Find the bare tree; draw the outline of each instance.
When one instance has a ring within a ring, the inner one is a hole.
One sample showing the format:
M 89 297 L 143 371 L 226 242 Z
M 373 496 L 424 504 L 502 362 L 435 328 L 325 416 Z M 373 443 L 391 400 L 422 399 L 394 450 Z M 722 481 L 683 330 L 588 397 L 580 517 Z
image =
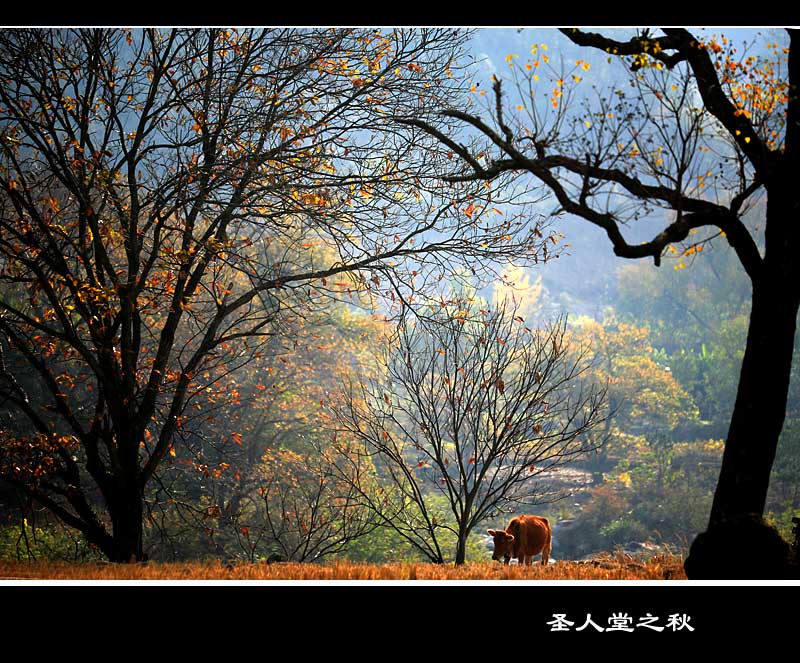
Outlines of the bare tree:
M 623 62 L 631 85 L 594 93 L 584 104 L 568 101 L 570 83 L 584 73 L 558 72 L 548 78 L 540 66 L 547 56 L 535 55 L 527 70 L 513 69 L 520 98 L 509 103 L 500 79 L 493 81 L 492 119 L 456 107 L 442 112 L 445 117 L 458 120 L 486 141 L 493 156 L 480 161 L 474 152 L 420 118 L 405 116 L 398 121 L 421 128 L 459 155 L 463 167 L 450 171 L 448 182 L 489 181 L 505 173 L 527 174 L 550 191 L 560 210 L 584 219 L 604 231 L 616 255 L 629 259 L 652 258 L 658 267 L 666 254 L 684 260 L 704 250 L 714 239 L 723 238 L 735 253 L 752 283 L 752 307 L 738 390 L 709 521 L 709 532 L 724 521 L 731 523 L 763 514 L 771 471 L 785 415 L 800 294 L 797 174 L 800 170 L 800 103 L 796 92 L 800 79 L 797 32 L 788 30 L 788 46 L 773 45 L 767 54 L 758 55 L 727 38 L 704 35 L 679 28 L 666 28 L 659 34 L 642 29 L 629 39 L 575 29 L 560 30 L 571 42 Z M 626 223 L 656 210 L 663 210 L 664 226 L 651 240 L 639 243 L 625 238 Z M 695 556 L 694 573 L 717 572 L 720 557 L 736 554 L 723 546 Z M 763 236 L 747 227 L 742 218 L 749 211 L 762 217 Z M 523 111 L 510 112 L 512 102 Z
M 441 537 L 445 531 L 456 537 L 455 563 L 465 563 L 467 537 L 478 523 L 501 512 L 560 499 L 565 493 L 549 490 L 546 474 L 594 449 L 586 434 L 602 420 L 604 390 L 588 387 L 578 378 L 589 368 L 583 349 L 569 347 L 565 317 L 543 330 L 527 328 L 513 305 L 502 304 L 491 310 L 463 297 L 425 319 L 407 320 L 400 330 L 397 346 L 389 352 L 386 380 L 362 383 L 350 391 L 344 405 L 337 409 L 340 436 L 356 443 L 348 447 L 351 460 L 357 448 L 360 460 L 373 462 L 384 487 L 360 492 L 383 521 L 436 562 L 444 562 Z
M 466 32 L 454 30 L 65 29 L 61 30 L 2 30 L 0 34 L 0 397 L 7 418 L 1 428 L 0 475 L 82 533 L 112 561 L 143 559 L 142 522 L 147 491 L 163 462 L 179 453 L 188 407 L 225 394 L 222 380 L 260 351 L 263 339 L 283 332 L 280 323 L 327 298 L 346 299 L 353 291 L 370 289 L 397 300 L 422 299 L 425 288 L 456 267 L 490 265 L 493 257 L 533 257 L 541 241 L 539 228 L 492 213 L 484 185 L 436 185 L 424 175 L 441 169 L 447 151 L 386 119 L 395 115 L 417 115 L 438 123 L 429 110 L 460 94 L 459 57 Z
M 374 513 L 364 506 L 353 486 L 364 485 L 368 478 L 349 476 L 344 481 L 334 468 L 331 452 L 310 456 L 283 449 L 270 452 L 266 455 L 260 473 L 260 486 L 256 494 L 246 501 L 235 517 L 241 546 L 253 562 L 258 556 L 279 555 L 282 560 L 295 562 L 316 561 L 345 550 L 352 542 L 374 530 L 378 524 Z

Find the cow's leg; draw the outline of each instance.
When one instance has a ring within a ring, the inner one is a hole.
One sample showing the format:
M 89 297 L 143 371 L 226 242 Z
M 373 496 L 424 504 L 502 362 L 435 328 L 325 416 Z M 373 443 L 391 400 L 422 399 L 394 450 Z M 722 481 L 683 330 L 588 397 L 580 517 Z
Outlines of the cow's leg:
M 552 543 L 552 536 L 548 535 L 547 539 L 544 546 L 542 550 L 542 562 L 541 560 L 542 565 L 548 565 L 549 556 L 551 551 Z

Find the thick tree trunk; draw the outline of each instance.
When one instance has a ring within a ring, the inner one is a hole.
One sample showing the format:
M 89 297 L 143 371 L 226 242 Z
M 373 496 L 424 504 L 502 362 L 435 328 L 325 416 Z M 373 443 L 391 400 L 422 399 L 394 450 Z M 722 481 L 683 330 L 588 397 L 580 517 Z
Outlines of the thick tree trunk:
M 775 530 L 762 522 L 772 467 L 785 417 L 800 293 L 800 276 L 789 260 L 777 265 L 770 265 L 765 257 L 764 272 L 754 281 L 750 322 L 737 395 L 727 438 L 707 531 L 698 535 L 692 545 L 684 566 L 688 579 L 777 579 L 796 578 L 799 570 L 791 561 L 791 548 Z M 759 564 L 747 563 L 741 554 L 743 544 L 749 549 L 758 550 Z
M 103 550 L 110 561 L 121 563 L 144 561 L 143 546 L 143 499 L 138 487 L 134 486 L 129 488 L 121 487 L 109 501 L 108 507 L 112 523 L 112 534 L 110 542 Z
M 737 396 L 725 445 L 720 474 L 711 511 L 709 526 L 728 520 L 754 514 L 758 516 L 763 515 L 769 484 L 770 475 L 785 417 L 792 361 L 798 304 L 798 284 L 777 278 L 765 278 L 754 284 L 749 330 L 743 359 Z

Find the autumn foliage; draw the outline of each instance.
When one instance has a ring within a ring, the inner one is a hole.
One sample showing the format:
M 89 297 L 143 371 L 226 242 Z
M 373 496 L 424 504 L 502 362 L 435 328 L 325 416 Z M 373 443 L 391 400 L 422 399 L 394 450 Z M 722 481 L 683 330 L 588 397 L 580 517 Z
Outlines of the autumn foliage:
M 461 157 L 444 179 L 451 182 L 474 182 L 525 174 L 534 188 L 547 193 L 559 211 L 579 218 L 602 231 L 615 255 L 630 259 L 651 258 L 657 267 L 669 256 L 683 257 L 676 267 L 721 239 L 729 246 L 752 285 L 752 306 L 740 380 L 727 435 L 720 476 L 709 517 L 709 528 L 763 514 L 772 466 L 785 418 L 800 293 L 797 266 L 797 174 L 800 169 L 800 104 L 795 93 L 800 77 L 796 31 L 788 30 L 785 47 L 769 43 L 766 53 L 748 54 L 724 37 L 669 26 L 653 33 L 648 28 L 623 33 L 566 28 L 559 35 L 575 45 L 604 56 L 626 82 L 577 92 L 582 74 L 564 76 L 551 68 L 546 79 L 538 73 L 547 59 L 533 48 L 531 66 L 520 68 L 510 54 L 512 90 L 505 76 L 493 75 L 492 95 L 486 97 L 489 121 L 471 108 L 448 108 L 441 112 L 482 141 L 475 151 L 433 128 L 423 117 L 407 116 L 399 120 L 433 135 Z M 649 216 L 660 224 L 647 241 L 632 240 L 628 225 Z M 763 235 L 744 223 L 750 209 L 759 210 Z M 693 567 L 713 573 L 715 558 Z M 480 161 L 475 153 L 485 147 L 493 156 Z
M 464 34 L 451 30 L 375 30 L 77 29 L 73 30 L 7 30 L 0 37 L 0 377 L 3 408 L 14 416 L 0 431 L 3 447 L 0 475 L 14 487 L 76 529 L 114 561 L 143 558 L 142 519 L 153 509 L 152 487 L 162 469 L 196 433 L 202 407 L 213 409 L 245 402 L 232 374 L 275 349 L 264 344 L 276 335 L 290 338 L 300 321 L 327 302 L 379 295 L 398 305 L 425 298 L 427 283 L 472 259 L 490 266 L 492 257 L 534 257 L 542 235 L 540 228 L 488 208 L 485 186 L 443 187 L 431 178 L 445 154 L 412 132 L 386 125 L 387 116 L 427 112 L 458 91 L 457 70 Z M 209 478 L 228 469 L 230 461 L 197 459 L 197 470 Z M 242 429 L 221 434 L 236 446 L 244 440 Z

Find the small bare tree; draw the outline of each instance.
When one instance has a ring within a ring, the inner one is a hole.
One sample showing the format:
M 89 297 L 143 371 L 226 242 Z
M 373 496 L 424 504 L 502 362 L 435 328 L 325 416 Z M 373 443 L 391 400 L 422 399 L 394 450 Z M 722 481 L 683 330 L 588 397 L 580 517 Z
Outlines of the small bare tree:
M 363 505 L 354 486 L 365 485 L 365 478 L 351 475 L 339 475 L 334 468 L 330 452 L 311 457 L 285 449 L 272 451 L 265 456 L 260 475 L 261 487 L 237 517 L 239 543 L 252 561 L 268 551 L 286 561 L 318 561 L 326 556 L 340 552 L 356 539 L 372 531 L 378 524 L 375 514 Z
M 462 297 L 431 316 L 402 324 L 397 344 L 389 353 L 385 382 L 376 380 L 353 387 L 336 413 L 342 436 L 355 441 L 360 457 L 349 447 L 351 462 L 373 462 L 384 483 L 382 489 L 366 488 L 359 492 L 383 524 L 395 530 L 435 562 L 443 562 L 442 535 L 448 532 L 456 538 L 455 563 L 465 563 L 467 538 L 476 525 L 493 515 L 524 505 L 542 504 L 566 496 L 547 487 L 542 475 L 596 448 L 584 434 L 601 422 L 605 390 L 587 386 L 579 378 L 588 368 L 585 351 L 568 349 L 566 319 L 562 318 L 544 330 L 527 328 L 514 305 L 504 303 L 489 311 Z

